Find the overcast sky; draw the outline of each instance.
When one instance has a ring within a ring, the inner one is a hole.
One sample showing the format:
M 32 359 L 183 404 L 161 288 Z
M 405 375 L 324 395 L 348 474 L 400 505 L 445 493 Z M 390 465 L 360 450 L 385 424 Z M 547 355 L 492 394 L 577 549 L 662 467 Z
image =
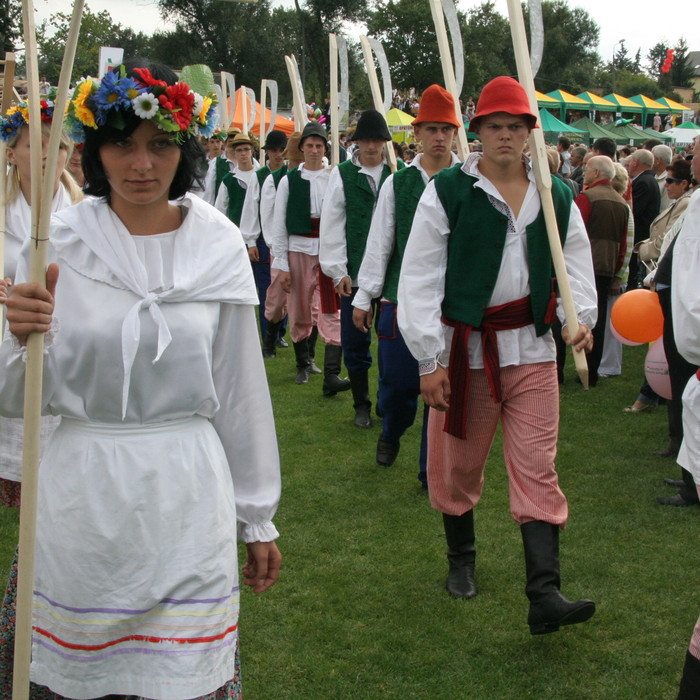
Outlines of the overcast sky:
M 573 1 L 568 3 L 574 7 L 584 7 L 600 28 L 600 42 L 597 50 L 605 61 L 611 61 L 614 45 L 621 39 L 625 39 L 629 55 L 633 58 L 637 50 L 641 49 L 643 61 L 650 48 L 660 41 L 665 41 L 673 45 L 679 37 L 684 36 L 691 50 L 700 50 L 700 17 L 697 11 L 689 11 L 697 0 L 691 0 L 687 5 L 669 4 L 667 13 L 661 5 L 651 5 L 649 13 L 644 12 L 639 4 L 617 0 L 585 0 L 585 2 Z M 115 22 L 149 34 L 158 29 L 168 28 L 160 18 L 156 0 L 87 0 L 92 13 L 105 9 L 110 12 Z M 54 12 L 60 11 L 68 13 L 72 11 L 72 0 L 34 0 L 37 14 L 37 23 Z M 481 4 L 483 0 L 458 0 L 458 8 L 464 11 Z M 495 0 L 496 10 L 507 17 L 507 0 Z M 293 7 L 293 0 L 273 0 L 273 5 Z M 284 73 L 284 65 L 279 70 Z

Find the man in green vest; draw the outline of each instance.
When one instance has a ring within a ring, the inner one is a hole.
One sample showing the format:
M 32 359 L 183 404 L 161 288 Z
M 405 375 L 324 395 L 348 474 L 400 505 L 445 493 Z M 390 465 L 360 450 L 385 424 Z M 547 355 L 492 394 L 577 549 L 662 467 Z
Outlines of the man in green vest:
M 530 162 L 523 153 L 529 135 L 537 120 L 523 88 L 513 78 L 499 77 L 487 84 L 481 93 L 471 125 L 483 144 L 483 153 L 472 153 L 463 165 L 441 171 L 426 188 L 419 203 L 403 259 L 398 290 L 398 323 L 407 345 L 418 362 L 423 400 L 431 407 L 428 428 L 428 486 L 432 506 L 442 513 L 448 548 L 447 590 L 457 598 L 475 597 L 475 543 L 473 509 L 482 495 L 484 466 L 499 422 L 502 426 L 505 462 L 510 482 L 510 512 L 521 528 L 526 560 L 526 593 L 530 602 L 528 622 L 532 635 L 554 632 L 561 626 L 584 622 L 596 612 L 591 600 L 568 601 L 560 592 L 559 529 L 567 523 L 567 500 L 559 487 L 555 464 L 559 402 L 554 343 L 550 327 L 558 310 L 555 279 L 542 208 Z M 573 206 L 570 188 L 554 178 L 552 185 L 554 207 L 581 327 L 573 339 L 564 328 L 563 336 L 579 352 L 590 350 L 597 309 L 590 245 L 578 207 Z
M 223 177 L 234 169 L 236 164 L 231 146 L 233 140 L 240 131 L 237 127 L 233 127 L 225 134 L 223 150 L 221 154 L 210 160 L 207 173 L 205 179 L 203 199 L 212 205 L 214 205 Z
M 229 218 L 236 226 L 240 225 L 243 206 L 248 188 L 255 182 L 256 178 L 254 159 L 253 141 L 248 134 L 238 133 L 226 149 L 232 151 L 236 164 L 235 168 L 223 177 L 215 202 L 215 207 Z
M 352 300 L 357 290 L 357 276 L 364 251 L 374 208 L 380 188 L 391 172 L 384 159 L 384 144 L 391 139 L 384 116 L 375 110 L 367 110 L 360 116 L 354 136 L 357 148 L 350 159 L 340 164 L 332 173 L 325 199 L 321 219 L 319 260 L 324 274 L 331 278 L 341 301 L 341 343 L 351 385 L 355 413 L 354 426 L 361 428 L 371 428 L 371 402 L 369 396 L 368 373 L 372 360 L 370 351 L 371 335 L 355 328 L 352 318 Z
M 271 284 L 270 265 L 270 252 L 262 234 L 261 226 L 260 197 L 263 184 L 268 177 L 272 175 L 276 186 L 287 170 L 283 155 L 287 145 L 287 136 L 282 130 L 271 130 L 267 135 L 262 149 L 267 157 L 267 163 L 255 171 L 256 177 L 248 183 L 239 226 L 247 246 L 252 267 L 259 299 L 259 319 L 262 336 L 264 343 L 267 335 L 268 324 L 264 313 L 267 291 Z M 278 343 L 282 347 L 289 347 L 283 339 L 284 329 L 281 324 L 272 329 L 266 345 L 263 343 L 263 357 L 274 357 Z
M 376 446 L 376 462 L 383 466 L 391 466 L 398 455 L 401 437 L 415 420 L 420 392 L 418 364 L 406 346 L 396 323 L 398 281 L 402 258 L 418 202 L 428 182 L 437 172 L 458 162 L 457 157 L 451 149 L 459 125 L 454 98 L 440 85 L 431 85 L 422 93 L 418 115 L 413 124 L 416 141 L 422 144 L 422 149 L 409 166 L 388 177 L 381 189 L 368 236 L 365 252 L 358 276 L 358 290 L 353 300 L 353 321 L 360 332 L 367 333 L 373 321 L 372 299 L 382 298 L 377 323 L 379 379 L 378 408 L 382 418 L 382 430 Z M 424 427 L 419 460 L 420 465 L 419 480 L 427 488 L 426 466 L 427 448 L 427 409 L 424 413 Z
M 314 362 L 316 338 L 320 334 L 325 343 L 324 374 L 323 393 L 330 396 L 350 388 L 349 382 L 339 378 L 341 356 L 339 312 L 322 308 L 320 289 L 322 282 L 318 257 L 320 216 L 330 174 L 323 162 L 327 144 L 326 128 L 314 121 L 305 125 L 298 144 L 304 162 L 282 177 L 276 192 L 272 230 L 271 251 L 274 258 L 272 268 L 278 270 L 278 277 L 281 288 L 288 293 L 288 309 L 290 333 L 294 346 L 297 371 L 295 381 L 298 385 L 308 383 L 310 374 L 321 373 Z

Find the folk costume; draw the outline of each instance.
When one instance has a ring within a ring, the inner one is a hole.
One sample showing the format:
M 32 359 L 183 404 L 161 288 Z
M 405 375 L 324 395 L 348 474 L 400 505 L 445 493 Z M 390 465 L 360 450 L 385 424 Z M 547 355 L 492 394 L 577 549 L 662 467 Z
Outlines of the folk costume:
M 686 211 L 684 224 L 674 244 L 675 249 L 673 257 L 672 312 L 674 323 L 674 336 L 678 351 L 686 361 L 695 365 L 700 365 L 700 298 L 697 292 L 697 283 L 700 273 L 700 190 L 696 190 Z M 692 474 L 700 497 L 700 375 L 690 378 L 683 394 L 683 423 L 684 437 L 677 463 Z M 700 619 L 698 619 L 687 651 L 678 700 L 698 700 L 700 689 Z M 695 158 L 700 157 L 697 146 Z
M 288 311 L 291 337 L 294 344 L 297 370 L 296 383 L 301 384 L 308 382 L 309 374 L 312 370 L 317 332 L 326 344 L 327 355 L 330 348 L 340 348 L 340 323 L 339 312 L 324 313 L 321 307 L 319 284 L 320 269 L 319 260 L 319 225 L 323 201 L 327 191 L 330 172 L 326 167 L 316 170 L 308 170 L 303 163 L 283 176 L 276 191 L 271 251 L 274 259 L 271 268 L 289 272 L 291 276 L 291 289 L 288 300 Z M 300 151 L 306 138 L 314 136 L 326 141 L 325 130 L 321 125 L 312 122 L 306 125 L 299 141 Z M 334 368 L 336 379 L 340 369 L 339 353 Z M 340 352 L 331 350 L 331 354 Z
M 352 318 L 352 302 L 358 287 L 357 279 L 378 194 L 391 171 L 384 159 L 376 166 L 369 167 L 362 164 L 360 153 L 355 151 L 351 159 L 340 164 L 331 175 L 321 218 L 319 259 L 323 273 L 332 279 L 336 288 L 345 277 L 351 278 L 352 296 L 340 298 L 341 343 L 352 389 L 355 414 L 354 425 L 365 429 L 371 426 L 371 402 L 369 396 L 368 373 L 372 363 L 370 330 L 364 333 L 355 327 Z M 391 141 L 385 118 L 375 110 L 367 110 L 360 116 L 354 136 L 356 142 L 366 139 Z
M 431 505 L 442 513 L 448 546 L 448 590 L 457 597 L 470 598 L 477 594 L 474 578 L 476 557 L 473 512 L 483 488 L 483 470 L 499 420 L 502 424 L 506 467 L 509 473 L 511 513 L 520 525 L 525 549 L 530 630 L 534 635 L 558 630 L 559 625 L 585 621 L 596 609 L 591 601 L 569 602 L 559 593 L 558 536 L 568 517 L 566 498 L 559 487 L 554 462 L 556 450 L 559 405 L 554 342 L 549 327 L 554 318 L 555 284 L 545 225 L 533 172 L 525 158 L 522 163 L 529 183 L 517 218 L 495 185 L 480 170 L 481 153 L 473 153 L 463 165 L 441 171 L 427 187 L 417 207 L 401 270 L 398 294 L 398 322 L 405 341 L 418 363 L 421 376 L 448 367 L 452 394 L 446 414 L 431 408 L 428 431 L 428 480 Z M 590 246 L 579 211 L 573 206 L 570 189 L 553 180 L 554 203 L 579 319 L 592 327 L 596 317 L 596 300 Z M 523 88 L 514 79 L 496 78 L 482 90 L 473 122 L 493 113 L 520 116 L 531 129 L 536 122 Z
M 136 154 L 153 147 L 153 139 L 169 146 L 169 165 L 146 163 L 160 183 L 150 199 L 127 200 L 116 186 L 92 173 L 88 190 L 108 189 L 109 196 L 97 196 L 53 215 L 48 258 L 59 266 L 61 280 L 54 293 L 53 324 L 46 337 L 42 410 L 62 418 L 50 440 L 39 471 L 31 680 L 62 696 L 76 698 L 128 695 L 176 700 L 217 694 L 224 699 L 241 695 L 237 666 L 239 589 L 236 538 L 259 545 L 257 553 L 250 548 L 248 564 L 257 570 L 258 554 L 279 561 L 272 543 L 278 534 L 272 522 L 280 491 L 279 463 L 270 398 L 258 346 L 254 312 L 256 296 L 246 251 L 239 230 L 202 199 L 187 195 L 168 203 L 185 191 L 185 178 L 196 175 L 196 164 L 181 149 L 176 159 L 172 147 L 212 129 L 214 94 L 199 96 L 165 67 L 152 64 L 157 76 L 137 62 L 108 73 L 100 82 L 88 77 L 78 84 L 67 110 L 70 131 L 86 133 L 86 150 L 113 164 L 97 123 L 123 131 L 131 123 L 130 141 Z M 25 375 L 25 349 L 10 335 L 0 350 L 0 412 L 14 417 L 22 413 Z M 144 214 L 149 206 L 160 222 L 178 220 L 175 230 L 152 234 L 153 227 L 132 222 L 134 235 L 118 216 Z M 16 278 L 26 280 L 29 241 L 23 252 Z M 137 96 L 116 107 L 110 97 L 128 90 Z M 121 173 L 136 171 L 145 162 L 130 158 Z M 31 288 L 14 286 L 23 303 L 32 298 Z M 180 97 L 176 111 L 157 95 Z M 170 144 L 159 134 L 159 123 L 173 133 Z M 175 163 L 184 177 L 176 187 Z
M 267 292 L 271 284 L 270 263 L 270 250 L 262 234 L 261 225 L 261 191 L 267 177 L 272 175 L 276 187 L 287 169 L 285 165 L 278 169 L 273 174 L 269 166 L 265 165 L 255 171 L 256 177 L 251 178 L 248 182 L 241 214 L 240 228 L 248 249 L 257 248 L 258 254 L 258 261 L 251 260 L 259 301 L 259 320 L 262 339 L 266 338 L 268 323 L 264 312 L 266 304 Z M 262 148 L 286 148 L 287 138 L 283 131 L 273 130 L 268 135 Z M 280 327 L 271 333 L 272 353 L 267 352 L 264 345 L 263 350 L 264 356 L 274 356 L 276 342 L 284 335 L 285 327 Z
M 254 165 L 248 170 L 242 170 L 237 165 L 222 177 L 215 201 L 215 207 L 229 218 L 236 226 L 240 227 L 242 213 L 247 191 L 256 182 L 256 169 Z M 240 133 L 235 136 L 232 142 L 234 148 L 241 145 L 248 145 L 252 147 L 253 143 L 246 134 Z
M 182 200 L 183 224 L 174 233 L 132 237 L 104 200 L 89 199 L 54 216 L 50 257 L 61 266 L 54 314 L 60 328 L 49 338 L 45 372 L 44 410 L 62 418 L 42 461 L 39 489 L 32 680 L 66 697 L 91 698 L 115 693 L 178 700 L 210 694 L 233 678 L 237 640 L 239 586 L 236 559 L 236 535 L 247 542 L 272 540 L 278 536 L 272 521 L 280 492 L 279 465 L 271 406 L 255 329 L 254 306 L 257 300 L 247 255 L 239 233 L 226 219 L 196 197 Z M 24 351 L 9 337 L 1 349 L 0 408 L 8 415 L 21 414 L 24 380 Z
M 382 431 L 377 444 L 376 461 L 383 466 L 390 466 L 398 454 L 401 437 L 415 420 L 420 392 L 418 364 L 404 342 L 396 320 L 399 273 L 404 252 L 418 202 L 431 177 L 422 167 L 423 154 L 419 153 L 408 167 L 388 177 L 379 194 L 357 280 L 359 288 L 353 299 L 353 307 L 369 312 L 373 299 L 382 298 L 377 323 L 379 376 L 378 385 L 378 408 L 382 418 Z M 434 122 L 459 126 L 456 121 L 454 102 L 450 94 L 438 85 L 432 85 L 423 92 L 419 112 L 414 123 Z M 427 406 L 424 415 L 419 464 L 418 480 L 427 487 L 426 463 L 427 459 Z M 451 158 L 453 165 L 459 161 L 453 152 Z

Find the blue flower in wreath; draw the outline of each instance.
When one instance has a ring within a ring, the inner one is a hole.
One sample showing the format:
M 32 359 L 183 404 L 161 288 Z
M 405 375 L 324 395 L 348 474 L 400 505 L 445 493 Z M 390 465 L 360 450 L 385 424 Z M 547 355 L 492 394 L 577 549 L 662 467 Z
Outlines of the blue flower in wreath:
M 109 112 L 113 110 L 129 110 L 132 106 L 132 100 L 140 94 L 143 90 L 131 77 L 119 77 L 118 73 L 110 71 L 103 78 L 99 87 L 94 96 L 94 101 L 96 108 L 96 124 L 105 125 Z

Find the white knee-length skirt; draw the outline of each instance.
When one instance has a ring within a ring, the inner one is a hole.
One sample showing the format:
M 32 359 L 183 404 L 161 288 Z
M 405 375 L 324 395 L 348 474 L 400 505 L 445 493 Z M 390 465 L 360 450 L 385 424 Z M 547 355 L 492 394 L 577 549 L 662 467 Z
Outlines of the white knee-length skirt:
M 140 426 L 104 425 L 64 419 L 50 440 L 41 466 L 38 508 L 33 647 L 31 679 L 61 695 L 80 699 L 115 694 L 182 700 L 215 691 L 233 676 L 239 604 L 236 546 L 236 515 L 230 471 L 219 439 L 209 420 L 196 417 L 154 425 Z

